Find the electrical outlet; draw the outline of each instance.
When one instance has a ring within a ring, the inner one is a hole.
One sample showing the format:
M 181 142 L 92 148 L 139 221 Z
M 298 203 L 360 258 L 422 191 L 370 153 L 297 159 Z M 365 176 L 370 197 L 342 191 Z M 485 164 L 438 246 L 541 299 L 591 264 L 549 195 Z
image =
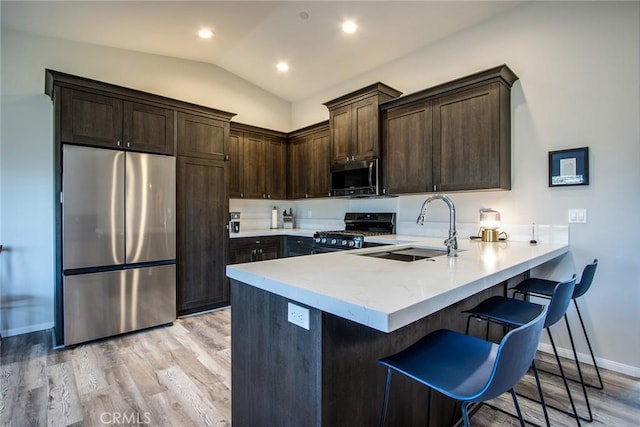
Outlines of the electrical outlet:
M 587 214 L 586 209 L 569 209 L 568 212 L 568 223 L 587 223 Z
M 307 309 L 291 303 L 288 303 L 288 321 L 296 325 L 305 329 L 309 330 L 309 310 Z

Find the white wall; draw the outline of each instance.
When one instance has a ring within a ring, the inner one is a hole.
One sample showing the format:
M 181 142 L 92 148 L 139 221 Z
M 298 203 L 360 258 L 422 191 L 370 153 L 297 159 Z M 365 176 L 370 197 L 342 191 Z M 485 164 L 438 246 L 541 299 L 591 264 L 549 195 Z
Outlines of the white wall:
M 587 208 L 588 224 L 569 224 L 571 252 L 562 262 L 537 273 L 560 279 L 567 278 L 596 257 L 600 260 L 593 287 L 579 302 L 597 354 L 608 367 L 640 376 L 640 336 L 636 328 L 640 303 L 640 258 L 637 243 L 640 239 L 640 189 L 640 131 L 639 127 L 640 67 L 640 4 L 636 2 L 532 2 L 497 18 L 448 38 L 302 102 L 293 104 L 292 123 L 294 128 L 327 119 L 327 110 L 321 103 L 377 81 L 381 81 L 407 94 L 471 73 L 505 63 L 520 77 L 512 89 L 512 191 L 449 194 L 456 204 L 459 222 L 477 222 L 479 207 L 491 207 L 501 211 L 504 222 L 515 224 L 566 224 L 568 208 Z M 547 151 L 583 146 L 590 148 L 590 186 L 550 189 L 547 185 Z M 425 196 L 405 196 L 386 202 L 377 200 L 352 202 L 350 209 L 379 208 L 381 203 L 397 207 L 401 221 L 412 221 Z M 430 221 L 447 221 L 445 208 L 430 212 Z M 583 341 L 578 339 L 579 351 L 587 351 Z M 568 339 L 561 339 L 561 345 L 568 348 Z M 300 202 L 302 213 L 307 202 Z
M 201 63 L 28 35 L 2 29 L 1 79 L 0 212 L 0 242 L 7 250 L 0 255 L 1 302 L 0 330 L 5 336 L 51 327 L 53 320 L 54 264 L 53 157 L 53 103 L 44 93 L 44 69 L 49 68 L 170 97 L 239 114 L 233 119 L 286 132 L 290 127 L 290 104 L 283 100 L 217 67 Z
M 610 367 L 640 376 L 640 336 L 636 331 L 640 298 L 640 261 L 635 243 L 639 238 L 640 183 L 639 74 L 640 35 L 638 2 L 533 2 L 491 20 L 292 106 L 225 72 L 207 65 L 2 31 L 2 114 L 0 239 L 11 251 L 1 255 L 2 298 L 24 294 L 30 298 L 8 318 L 3 308 L 1 329 L 19 332 L 52 323 L 53 270 L 52 117 L 50 101 L 43 94 L 44 68 L 48 67 L 239 113 L 238 121 L 286 131 L 327 119 L 328 113 L 321 103 L 379 80 L 407 93 L 412 92 L 506 62 L 520 78 L 512 90 L 512 191 L 450 194 L 458 207 L 458 219 L 463 222 L 477 222 L 477 210 L 484 206 L 499 209 L 506 223 L 566 224 L 567 208 L 586 208 L 589 223 L 569 226 L 571 253 L 562 262 L 538 273 L 561 279 L 597 257 L 600 261 L 593 289 L 580 301 L 597 355 Z M 547 151 L 581 146 L 590 146 L 591 186 L 548 189 L 547 184 Z M 394 201 L 299 201 L 292 205 L 302 220 L 309 211 L 327 221 L 341 219 L 345 210 L 397 206 L 401 220 L 410 221 L 425 195 L 400 197 Z M 433 210 L 431 221 L 447 221 L 444 210 Z M 268 215 L 269 205 L 256 209 Z

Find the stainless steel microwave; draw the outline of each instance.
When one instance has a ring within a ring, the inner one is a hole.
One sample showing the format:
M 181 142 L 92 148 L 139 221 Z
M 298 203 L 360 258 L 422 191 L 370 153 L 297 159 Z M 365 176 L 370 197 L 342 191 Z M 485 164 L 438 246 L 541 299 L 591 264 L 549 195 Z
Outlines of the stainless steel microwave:
M 380 195 L 380 183 L 379 160 L 375 159 L 356 161 L 351 161 L 330 167 L 330 192 L 331 196 L 344 196 L 359 197 Z

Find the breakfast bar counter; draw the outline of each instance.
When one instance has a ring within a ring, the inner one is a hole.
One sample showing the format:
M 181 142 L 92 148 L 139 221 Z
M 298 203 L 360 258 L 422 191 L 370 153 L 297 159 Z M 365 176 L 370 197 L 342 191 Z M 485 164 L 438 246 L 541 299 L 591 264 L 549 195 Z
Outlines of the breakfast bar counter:
M 443 256 L 408 262 L 363 255 L 368 253 L 407 248 L 443 248 L 442 239 L 393 236 L 386 239 L 383 235 L 378 241 L 395 245 L 227 266 L 227 274 L 231 279 L 232 331 L 232 419 L 235 426 L 271 425 L 298 426 L 376 425 L 380 414 L 385 374 L 385 369 L 375 362 L 380 358 L 401 350 L 435 329 L 446 328 L 463 331 L 467 320 L 462 311 L 493 295 L 505 295 L 510 280 L 516 283 L 531 269 L 568 253 L 568 244 L 531 244 L 520 242 L 499 242 L 461 241 L 459 255 L 454 258 Z M 429 412 L 426 388 L 410 380 L 400 378 L 393 382 L 388 417 L 391 425 L 424 425 L 429 415 L 433 426 L 449 422 L 453 403 L 442 396 L 434 395 Z

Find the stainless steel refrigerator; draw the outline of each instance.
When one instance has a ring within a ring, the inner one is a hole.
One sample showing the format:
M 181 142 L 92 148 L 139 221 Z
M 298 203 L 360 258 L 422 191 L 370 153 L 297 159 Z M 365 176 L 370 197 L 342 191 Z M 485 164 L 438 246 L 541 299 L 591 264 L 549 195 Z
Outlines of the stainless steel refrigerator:
M 62 164 L 62 256 L 63 276 L 62 289 L 64 344 L 69 345 L 172 322 L 176 317 L 176 283 L 175 248 L 176 230 L 175 207 L 175 157 L 68 145 L 64 145 Z

